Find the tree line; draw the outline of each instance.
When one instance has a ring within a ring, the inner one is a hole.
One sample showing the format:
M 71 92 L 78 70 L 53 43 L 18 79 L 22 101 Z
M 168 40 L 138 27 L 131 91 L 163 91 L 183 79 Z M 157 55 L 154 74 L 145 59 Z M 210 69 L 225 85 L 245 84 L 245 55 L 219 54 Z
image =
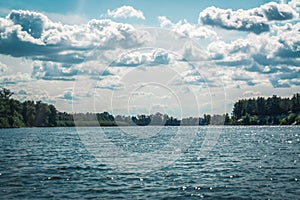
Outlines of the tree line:
M 49 104 L 38 101 L 31 101 L 29 100 L 22 102 L 12 98 L 13 93 L 9 89 L 3 88 L 0 91 L 0 128 L 33 127 L 50 127 L 73 126 L 148 126 L 188 126 L 211 125 L 292 125 L 300 125 L 300 94 L 296 94 L 291 98 L 283 98 L 275 96 L 267 98 L 259 97 L 255 99 L 244 99 L 240 100 L 234 104 L 233 111 L 231 116 L 227 113 L 223 115 L 213 115 L 205 114 L 201 117 L 191 117 L 180 119 L 165 114 L 159 113 L 148 115 L 126 116 L 117 115 L 115 116 L 107 112 L 97 113 L 78 113 L 72 114 L 64 112 L 59 112 L 54 105 Z
M 275 95 L 271 97 L 266 98 L 262 97 L 255 98 L 245 99 L 240 100 L 234 104 L 232 116 L 232 122 L 230 122 L 234 124 L 255 125 L 292 125 L 290 124 L 299 125 L 300 123 L 300 94 L 296 93 L 290 98 L 282 98 Z
M 49 105 L 40 101 L 35 102 L 33 101 L 27 101 L 21 102 L 10 97 L 14 94 L 11 91 L 3 87 L 0 91 L 0 127 L 3 128 L 27 127 L 42 127 L 46 126 L 51 127 L 57 126 L 58 119 L 60 114 L 53 105 Z

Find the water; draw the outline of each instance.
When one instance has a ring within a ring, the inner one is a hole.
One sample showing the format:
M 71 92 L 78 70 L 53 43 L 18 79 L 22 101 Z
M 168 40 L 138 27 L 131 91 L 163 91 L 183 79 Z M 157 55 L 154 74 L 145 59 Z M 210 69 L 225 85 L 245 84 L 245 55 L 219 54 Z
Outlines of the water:
M 95 158 L 85 147 L 75 128 L 42 128 L 0 129 L 0 199 L 89 199 L 93 198 L 102 199 L 132 198 L 137 199 L 184 199 L 188 197 L 197 199 L 201 198 L 208 199 L 300 199 L 300 127 L 190 127 L 182 129 L 184 133 L 188 134 L 195 129 L 197 133 L 193 141 L 177 160 L 169 165 L 150 172 L 135 172 L 115 168 L 108 163 L 103 163 Z M 103 129 L 108 139 L 127 152 L 148 153 L 155 149 L 159 149 L 171 141 L 165 137 L 174 137 L 174 128 L 169 127 L 164 129 L 166 134 L 159 134 L 148 137 L 141 137 L 136 134 L 155 132 L 157 127 L 135 127 L 124 128 L 125 132 L 133 132 L 134 134 L 122 135 L 122 130 L 113 127 Z M 197 159 L 206 134 L 210 129 L 215 129 L 221 132 L 217 142 L 205 157 Z M 97 134 L 100 128 L 80 128 L 88 133 Z

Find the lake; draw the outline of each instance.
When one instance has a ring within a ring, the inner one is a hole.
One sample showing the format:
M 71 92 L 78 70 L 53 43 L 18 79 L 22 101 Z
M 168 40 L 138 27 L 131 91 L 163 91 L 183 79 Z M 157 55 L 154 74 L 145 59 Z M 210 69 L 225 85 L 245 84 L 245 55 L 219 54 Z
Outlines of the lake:
M 93 198 L 102 199 L 183 199 L 187 198 L 222 199 L 300 199 L 300 128 L 295 126 L 283 127 L 257 127 L 253 126 L 245 127 L 210 127 L 112 127 L 102 128 L 98 127 L 62 128 L 36 128 L 0 129 L 0 199 L 89 199 Z

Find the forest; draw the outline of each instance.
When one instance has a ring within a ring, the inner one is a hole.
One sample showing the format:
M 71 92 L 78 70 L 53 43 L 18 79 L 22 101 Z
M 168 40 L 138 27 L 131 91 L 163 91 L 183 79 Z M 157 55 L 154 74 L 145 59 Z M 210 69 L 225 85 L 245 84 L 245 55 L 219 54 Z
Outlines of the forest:
M 300 119 L 300 94 L 298 93 L 292 96 L 292 98 L 282 98 L 275 95 L 271 97 L 265 98 L 261 97 L 249 99 L 244 99 L 240 100 L 234 104 L 232 116 L 232 124 L 257 125 L 299 125 Z
M 72 113 L 61 112 L 56 109 L 54 105 L 49 104 L 38 101 L 33 101 L 27 100 L 23 102 L 12 98 L 13 94 L 9 89 L 1 88 L 0 91 L 0 128 L 35 127 L 50 127 L 75 126 L 151 126 L 187 126 L 210 125 L 300 125 L 300 94 L 295 94 L 290 98 L 282 98 L 275 95 L 267 98 L 261 97 L 249 99 L 244 99 L 237 101 L 234 105 L 231 115 L 227 113 L 222 115 L 211 115 L 207 114 L 197 117 L 191 117 L 180 119 L 164 114 L 158 113 L 149 115 L 125 116 L 118 115 L 114 116 L 107 112 L 97 113 Z

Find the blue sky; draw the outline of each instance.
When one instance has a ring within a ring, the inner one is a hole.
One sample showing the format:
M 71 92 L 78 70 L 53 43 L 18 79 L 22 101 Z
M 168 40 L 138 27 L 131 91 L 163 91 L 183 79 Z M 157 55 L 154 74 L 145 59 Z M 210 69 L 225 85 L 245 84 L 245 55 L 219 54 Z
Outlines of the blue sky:
M 12 0 L 8 1 L 0 1 L 0 7 L 8 10 L 15 9 L 20 9 L 37 11 L 50 13 L 73 14 L 84 16 L 89 19 L 95 18 L 99 18 L 100 15 L 106 13 L 108 8 L 111 10 L 126 5 L 132 6 L 135 8 L 143 11 L 146 18 L 145 24 L 153 25 L 157 24 L 157 16 L 163 15 L 175 21 L 182 19 L 186 19 L 189 21 L 196 23 L 200 11 L 210 6 L 214 6 L 226 9 L 230 8 L 235 10 L 240 9 L 247 9 L 257 7 L 269 1 L 263 0 L 245 0 L 241 1 L 231 0 L 209 0 L 188 0 L 184 1 L 154 0 L 150 1 L 144 0 L 140 0 L 136 1 L 132 0 L 116 0 L 112 1 L 96 0 L 91 0 L 87 1 L 81 0 L 67 0 L 59 1 L 61 0 L 45 1 L 38 3 L 34 0 L 21 1 L 19 0 Z
M 241 98 L 274 95 L 289 96 L 299 91 L 300 83 L 300 40 L 299 35 L 300 25 L 299 18 L 300 4 L 299 0 L 283 1 L 259 1 L 247 0 L 239 1 L 227 0 L 147 1 L 143 0 L 113 1 L 84 0 L 47 1 L 21 0 L 0 1 L 0 85 L 15 91 L 15 98 L 22 100 L 28 99 L 41 100 L 54 104 L 60 111 L 81 112 L 91 111 L 100 112 L 105 110 L 117 114 L 129 114 L 162 112 L 179 116 L 196 116 L 205 112 L 212 113 L 230 112 L 235 101 Z

